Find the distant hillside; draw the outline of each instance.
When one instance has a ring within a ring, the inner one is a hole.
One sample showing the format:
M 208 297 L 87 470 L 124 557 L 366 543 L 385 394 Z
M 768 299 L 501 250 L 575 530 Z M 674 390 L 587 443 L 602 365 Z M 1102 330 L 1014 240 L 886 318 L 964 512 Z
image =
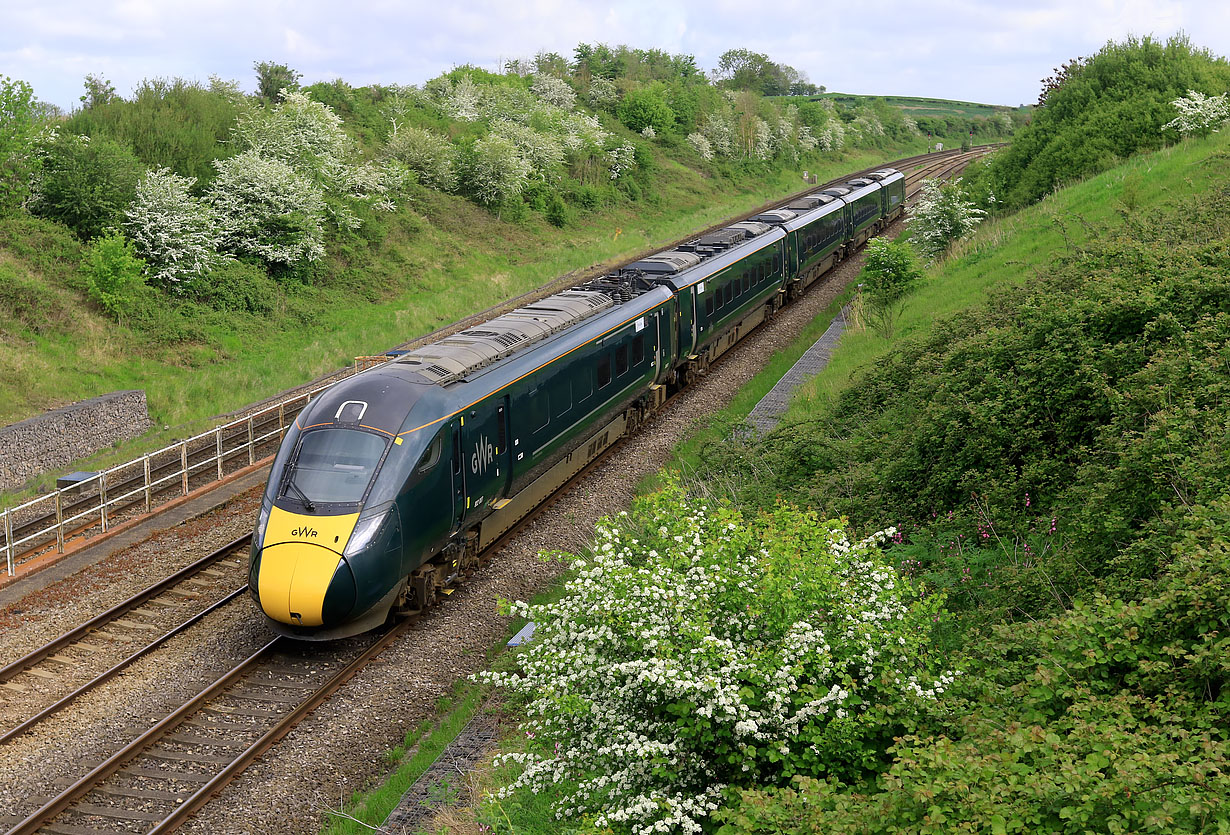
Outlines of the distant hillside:
M 1000 113 L 1030 113 L 1033 109 L 1033 105 L 1023 105 L 1016 107 L 931 98 L 900 96 L 864 96 L 834 92 L 827 92 L 815 98 L 828 99 L 843 106 L 854 107 L 861 105 L 872 99 L 878 99 L 892 107 L 899 108 L 913 116 L 934 116 L 943 117 L 956 116 L 968 118 L 989 118 Z

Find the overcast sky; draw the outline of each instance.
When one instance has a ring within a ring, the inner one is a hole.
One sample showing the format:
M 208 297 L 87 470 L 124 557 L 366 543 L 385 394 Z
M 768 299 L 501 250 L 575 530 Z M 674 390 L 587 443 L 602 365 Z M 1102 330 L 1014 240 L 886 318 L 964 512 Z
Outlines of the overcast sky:
M 691 54 L 703 70 L 712 70 L 726 49 L 744 47 L 805 72 L 812 82 L 843 93 L 925 96 L 1007 105 L 1035 102 L 1043 79 L 1064 60 L 1094 53 L 1109 40 L 1148 35 L 1163 39 L 1183 30 L 1194 43 L 1224 57 L 1230 52 L 1230 4 L 1225 0 L 879 0 L 872 2 L 817 0 L 616 0 L 610 3 L 581 0 L 406 0 L 0 0 L 0 74 L 30 82 L 37 97 L 68 109 L 78 103 L 85 74 L 103 75 L 126 98 L 142 79 L 179 77 L 207 82 L 211 75 L 237 81 L 247 92 L 255 88 L 254 62 L 284 63 L 302 73 L 304 84 L 341 78 L 352 84 L 420 84 L 460 64 L 471 64 L 495 71 L 509 58 L 529 58 L 539 51 L 554 51 L 570 58 L 577 43 L 605 43 Z

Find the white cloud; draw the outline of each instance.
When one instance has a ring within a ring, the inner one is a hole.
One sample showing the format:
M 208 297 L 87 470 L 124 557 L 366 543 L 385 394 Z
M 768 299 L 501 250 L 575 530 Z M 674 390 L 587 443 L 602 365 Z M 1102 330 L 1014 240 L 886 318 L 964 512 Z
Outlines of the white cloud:
M 253 63 L 268 60 L 292 65 L 308 83 L 341 77 L 353 84 L 421 82 L 462 63 L 497 71 L 504 61 L 550 50 L 570 58 L 577 43 L 607 43 L 693 54 L 701 68 L 712 69 L 723 51 L 743 46 L 804 71 L 814 83 L 847 92 L 930 96 L 1009 104 L 1034 101 L 1043 78 L 1068 58 L 1095 53 L 1106 41 L 1151 34 L 1164 39 L 1183 28 L 1196 44 L 1221 55 L 1230 50 L 1230 19 L 1221 0 L 884 0 L 874 4 L 832 0 L 783 0 L 770 4 L 749 4 L 744 0 L 523 0 L 517 3 L 476 0 L 462 4 L 389 0 L 360 0 L 342 6 L 323 0 L 191 0 L 171 4 L 158 0 L 45 0 L 0 0 L 0 72 L 32 83 L 38 96 L 66 107 L 77 101 L 85 72 L 102 72 L 125 95 L 145 77 L 176 77 L 204 80 L 213 73 L 253 89 Z

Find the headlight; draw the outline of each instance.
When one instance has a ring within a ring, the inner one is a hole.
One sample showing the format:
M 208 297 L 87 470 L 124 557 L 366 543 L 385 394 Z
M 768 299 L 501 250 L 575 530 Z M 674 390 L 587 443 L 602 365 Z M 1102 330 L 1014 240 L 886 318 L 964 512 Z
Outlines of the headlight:
M 368 548 L 377 538 L 384 523 L 388 517 L 388 508 L 386 507 L 376 512 L 359 518 L 343 552 L 345 557 L 350 557 Z
M 257 549 L 264 546 L 264 536 L 266 528 L 270 515 L 272 505 L 262 502 L 253 536 L 253 549 Z

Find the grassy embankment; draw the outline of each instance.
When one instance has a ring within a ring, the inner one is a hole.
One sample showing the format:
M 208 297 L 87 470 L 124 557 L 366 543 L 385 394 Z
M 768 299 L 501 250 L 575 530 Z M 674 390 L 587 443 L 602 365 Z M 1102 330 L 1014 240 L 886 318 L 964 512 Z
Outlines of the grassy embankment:
M 1080 247 L 1090 225 L 1113 229 L 1123 226 L 1121 213 L 1166 202 L 1186 201 L 1208 192 L 1226 179 L 1227 140 L 1221 136 L 1205 141 L 1191 142 L 1135 159 L 1073 187 L 1056 192 L 1040 204 L 1018 214 L 989 223 L 942 264 L 930 271 L 925 285 L 912 299 L 899 325 L 897 340 L 925 337 L 938 319 L 984 302 L 995 288 L 1018 282 L 1028 275 L 1045 273 L 1054 254 Z M 822 415 L 852 383 L 860 370 L 871 367 L 890 350 L 892 344 L 869 331 L 847 333 L 828 368 L 803 387 L 792 409 L 791 416 Z M 780 375 L 826 326 L 830 316 L 821 316 L 810 332 L 778 355 L 725 413 L 712 419 L 709 426 L 681 448 L 673 466 L 689 466 L 703 441 L 716 439 L 747 412 Z M 497 817 L 517 832 L 555 832 L 561 829 L 547 812 L 547 798 L 518 796 L 483 812 L 487 821 Z M 356 809 L 378 811 L 372 801 L 356 798 Z M 330 829 L 335 833 L 361 831 L 361 827 Z M 506 750 L 517 750 L 516 739 L 508 741 Z M 363 814 L 362 818 L 378 824 L 379 818 Z
M 614 263 L 796 191 L 803 185 L 797 170 L 745 175 L 739 180 L 708 178 L 663 156 L 656 172 L 657 199 L 613 208 L 558 229 L 540 220 L 507 223 L 465 200 L 425 189 L 385 223 L 384 237 L 354 265 L 335 255 L 331 273 L 342 276 L 347 269 L 367 271 L 362 285 L 384 287 L 381 297 L 349 291 L 343 278 L 327 286 L 291 286 L 267 314 L 199 309 L 195 321 L 170 323 L 186 332 L 176 339 L 160 339 L 108 321 L 85 299 L 76 270 L 83 249 L 62 226 L 26 217 L 0 231 L 0 424 L 17 421 L 49 408 L 119 389 L 145 389 L 155 427 L 141 439 L 97 454 L 73 466 L 95 469 L 122 461 L 212 426 L 210 419 L 347 365 L 354 356 L 377 353 L 567 273 L 603 263 Z M 856 152 L 811 171 L 823 180 L 900 155 L 921 151 L 921 147 L 891 152 Z M 51 473 L 34 485 L 52 482 Z

